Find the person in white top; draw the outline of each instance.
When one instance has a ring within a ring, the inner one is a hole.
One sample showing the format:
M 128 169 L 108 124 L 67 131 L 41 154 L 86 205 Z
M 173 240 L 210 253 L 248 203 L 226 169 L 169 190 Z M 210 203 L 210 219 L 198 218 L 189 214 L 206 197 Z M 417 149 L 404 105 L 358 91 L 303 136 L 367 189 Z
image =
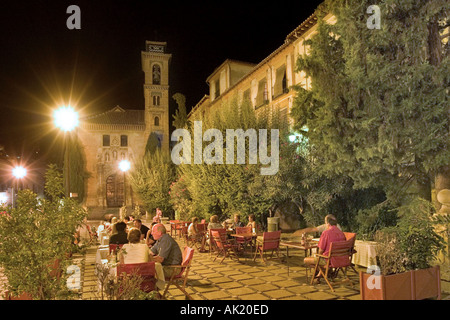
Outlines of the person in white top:
M 325 224 L 320 225 L 315 227 L 311 227 L 298 230 L 297 230 L 292 234 L 295 236 L 300 236 L 303 234 L 310 233 L 314 233 L 316 232 L 321 233 L 327 229 L 327 225 L 326 220 L 327 222 L 327 217 L 329 217 L 334 220 L 337 220 L 335 216 L 331 214 L 330 214 L 325 217 Z M 339 224 L 337 224 L 337 228 L 342 231 L 342 230 Z
M 124 244 L 120 252 L 120 263 L 128 264 L 141 263 L 152 261 L 149 255 L 149 247 L 144 243 L 140 243 L 141 233 L 139 229 L 133 228 L 128 232 L 128 238 L 129 244 Z

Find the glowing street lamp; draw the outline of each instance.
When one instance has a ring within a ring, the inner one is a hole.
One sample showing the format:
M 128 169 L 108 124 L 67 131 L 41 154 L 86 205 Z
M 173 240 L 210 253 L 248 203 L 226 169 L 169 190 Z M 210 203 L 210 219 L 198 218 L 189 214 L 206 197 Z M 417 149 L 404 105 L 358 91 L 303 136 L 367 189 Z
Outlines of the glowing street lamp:
M 130 169 L 131 165 L 129 161 L 127 160 L 121 160 L 119 164 L 119 168 L 123 173 L 123 180 L 124 186 L 123 184 L 124 198 L 124 202 L 123 204 L 126 208 L 126 178 L 125 173 Z
M 64 160 L 65 172 L 65 189 L 66 197 L 69 197 L 70 193 L 70 178 L 69 167 L 70 169 L 69 160 L 69 149 L 68 151 L 70 140 L 70 132 L 78 126 L 79 122 L 79 118 L 78 114 L 72 107 L 68 106 L 64 106 L 57 109 L 53 112 L 53 118 L 55 126 L 61 130 L 65 133 L 69 133 L 65 136 L 64 142 L 65 148 Z
M 12 169 L 12 173 L 15 178 L 16 178 L 17 190 L 19 190 L 18 180 L 23 178 L 26 176 L 27 172 L 27 171 L 24 167 L 20 166 L 17 166 Z M 13 183 L 12 194 L 12 204 L 14 208 L 15 206 L 15 202 L 16 200 L 14 195 L 15 191 L 14 185 Z
M 77 127 L 79 123 L 79 119 L 78 114 L 72 107 L 68 106 L 66 107 L 61 107 L 57 109 L 53 112 L 53 117 L 55 126 L 65 132 L 71 131 L 76 127 Z
M 27 170 L 21 166 L 18 166 L 13 168 L 12 173 L 15 178 L 20 179 L 25 177 L 27 173 Z

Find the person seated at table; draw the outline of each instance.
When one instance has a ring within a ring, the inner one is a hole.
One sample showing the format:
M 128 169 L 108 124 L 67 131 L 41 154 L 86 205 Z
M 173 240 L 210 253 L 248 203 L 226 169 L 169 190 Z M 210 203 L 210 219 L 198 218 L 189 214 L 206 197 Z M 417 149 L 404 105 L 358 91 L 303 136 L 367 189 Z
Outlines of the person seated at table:
M 181 265 L 182 259 L 182 255 L 181 250 L 177 242 L 169 235 L 167 233 L 166 229 L 163 224 L 155 224 L 152 228 L 152 234 L 156 242 L 150 249 L 150 253 L 153 257 L 153 261 L 160 262 L 162 265 L 165 277 L 170 278 L 174 273 L 176 274 L 180 272 L 181 268 L 170 267 L 170 265 Z
M 152 227 L 156 224 L 158 223 L 152 221 L 151 226 L 147 232 L 147 234 L 145 240 L 146 244 L 150 247 L 157 241 L 153 238 L 152 231 Z
M 233 221 L 231 225 L 232 226 L 228 226 L 228 229 L 233 229 L 233 230 L 237 227 L 244 227 L 245 225 L 244 223 L 240 221 L 240 215 L 238 214 L 234 214 Z M 225 222 L 224 221 L 224 225 L 225 229 L 227 227 Z
M 318 245 L 318 254 L 323 255 L 328 255 L 331 242 L 344 241 L 347 239 L 344 234 L 337 226 L 337 222 L 336 218 L 332 215 L 327 215 L 325 219 L 326 225 L 326 230 L 322 232 Z M 309 257 L 304 258 L 304 263 L 307 265 L 315 265 L 319 258 L 320 257 L 315 256 Z M 348 259 L 348 256 L 342 257 L 335 257 L 338 258 Z M 320 260 L 324 262 L 326 260 Z
M 193 217 L 191 221 L 191 223 L 188 228 L 188 238 L 195 241 L 199 242 L 201 244 L 200 251 L 200 252 L 204 252 L 205 251 L 204 248 L 205 240 L 204 233 L 200 232 L 197 227 L 198 221 L 198 217 Z
M 129 243 L 123 245 L 122 249 L 119 251 L 120 259 L 120 263 L 128 264 L 141 263 L 152 261 L 149 252 L 149 247 L 144 243 L 140 243 L 141 235 L 140 230 L 136 228 L 132 228 L 128 234 L 128 239 Z
M 255 233 L 257 232 L 257 225 L 255 220 L 255 216 L 254 214 L 250 214 L 248 217 L 249 221 L 246 227 L 250 227 L 252 228 L 252 232 Z
M 134 223 L 130 216 L 125 216 L 123 220 L 124 220 L 124 221 L 127 225 L 128 229 L 130 229 L 134 227 Z
M 135 219 L 134 222 L 134 227 L 140 230 L 141 232 L 141 240 L 145 240 L 146 239 L 147 233 L 150 229 L 146 226 L 144 225 L 140 219 Z
M 157 223 L 161 223 L 162 214 L 162 210 L 161 212 L 160 208 L 156 208 L 156 214 L 153 218 L 153 222 Z
M 116 233 L 112 235 L 111 236 L 109 240 L 109 244 L 125 244 L 129 242 L 128 239 L 128 235 L 126 232 L 126 228 L 127 226 L 125 222 L 117 222 L 115 225 Z
M 207 227 L 208 231 L 210 229 L 218 229 L 223 228 L 222 224 L 219 223 L 219 220 L 217 215 L 212 215 L 210 218 L 210 222 Z
M 337 221 L 336 217 L 332 214 L 330 214 L 325 217 L 325 223 L 321 225 L 315 227 L 311 227 L 298 230 L 297 230 L 292 234 L 295 236 L 301 236 L 302 234 L 313 233 L 322 233 L 327 229 L 327 225 L 326 220 L 327 222 L 327 217 L 330 217 L 336 221 Z M 338 224 L 335 226 L 340 230 L 342 230 L 340 225 Z

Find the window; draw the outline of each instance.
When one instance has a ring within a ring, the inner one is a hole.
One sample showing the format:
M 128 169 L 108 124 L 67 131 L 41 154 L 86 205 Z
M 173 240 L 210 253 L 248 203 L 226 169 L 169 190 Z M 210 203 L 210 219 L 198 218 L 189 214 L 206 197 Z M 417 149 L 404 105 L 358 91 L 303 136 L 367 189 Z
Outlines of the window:
M 155 64 L 152 69 L 152 74 L 153 84 L 156 85 L 160 85 L 161 83 L 161 67 L 159 65 Z
M 120 146 L 123 147 L 127 147 L 128 145 L 128 136 L 126 135 L 121 135 L 120 138 Z
M 267 81 L 265 77 L 264 79 L 260 80 L 258 84 L 258 90 L 256 98 L 256 107 L 259 107 L 268 102 L 268 92 Z
M 215 99 L 219 97 L 220 95 L 220 82 L 218 79 L 215 83 L 215 97 L 214 97 Z
M 160 96 L 158 95 L 154 95 L 153 98 L 153 105 L 155 106 L 159 106 L 160 104 Z
M 277 69 L 276 72 L 276 77 L 274 89 L 274 96 L 275 98 L 281 95 L 282 94 L 287 92 L 286 70 L 286 68 L 284 64 L 283 66 Z
M 110 145 L 110 135 L 103 135 L 103 146 L 105 147 L 109 147 Z
M 154 120 L 154 124 L 155 126 L 159 126 L 159 117 L 155 117 Z

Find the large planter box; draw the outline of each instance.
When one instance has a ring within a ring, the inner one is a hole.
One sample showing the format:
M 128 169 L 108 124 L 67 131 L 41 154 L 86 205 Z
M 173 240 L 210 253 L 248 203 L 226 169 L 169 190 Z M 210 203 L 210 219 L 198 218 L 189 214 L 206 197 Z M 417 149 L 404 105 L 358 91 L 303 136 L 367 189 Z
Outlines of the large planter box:
M 360 291 L 362 300 L 420 300 L 430 298 L 441 299 L 440 276 L 440 269 L 438 265 L 427 269 L 415 270 L 402 273 L 385 276 L 381 275 L 377 276 L 362 272 L 360 272 Z

